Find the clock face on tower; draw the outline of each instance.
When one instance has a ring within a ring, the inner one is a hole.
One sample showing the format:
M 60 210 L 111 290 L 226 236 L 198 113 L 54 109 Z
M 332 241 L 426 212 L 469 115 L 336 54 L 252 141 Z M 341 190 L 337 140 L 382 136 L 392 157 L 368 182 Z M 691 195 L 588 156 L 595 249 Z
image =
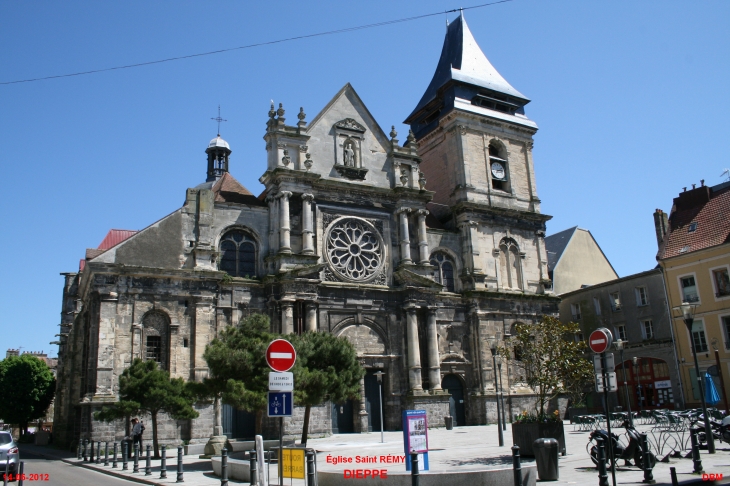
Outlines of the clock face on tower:
M 493 162 L 491 165 L 491 171 L 494 178 L 499 180 L 503 180 L 505 177 L 505 169 L 503 165 L 501 163 L 497 162 Z

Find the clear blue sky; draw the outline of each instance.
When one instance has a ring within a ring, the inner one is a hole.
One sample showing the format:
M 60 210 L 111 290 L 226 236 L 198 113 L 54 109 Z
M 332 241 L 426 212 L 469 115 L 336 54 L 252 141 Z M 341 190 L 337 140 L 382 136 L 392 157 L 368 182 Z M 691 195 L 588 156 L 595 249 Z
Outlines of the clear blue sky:
M 186 188 L 204 181 L 206 144 L 216 133 L 214 118 L 219 103 L 226 122 L 220 130 L 233 149 L 230 172 L 255 194 L 265 165 L 264 130 L 270 98 L 283 103 L 292 121 L 302 105 L 310 120 L 347 81 L 352 84 L 386 132 L 394 124 L 404 140 L 407 128 L 401 123 L 417 103 L 430 80 L 439 57 L 447 15 L 439 15 L 421 20 L 132 69 L 45 81 L 0 86 L 0 156 L 4 186 L 0 194 L 2 279 L 0 285 L 0 358 L 8 347 L 57 352 L 48 344 L 58 331 L 63 278 L 58 273 L 76 271 L 86 248 L 97 247 L 110 228 L 141 229 L 182 205 Z M 727 155 L 730 64 L 730 1 L 621 1 L 515 0 L 508 3 L 466 11 L 466 19 L 476 39 L 492 63 L 515 88 L 532 99 L 525 112 L 539 124 L 534 151 L 537 185 L 543 212 L 552 215 L 548 235 L 576 225 L 591 231 L 621 277 L 655 267 L 656 244 L 652 219 L 654 208 L 671 209 L 672 198 L 685 186 L 721 183 L 720 172 L 730 165 Z M 218 2 L 0 2 L 0 82 L 90 70 L 184 55 L 482 4 L 447 1 L 392 1 Z

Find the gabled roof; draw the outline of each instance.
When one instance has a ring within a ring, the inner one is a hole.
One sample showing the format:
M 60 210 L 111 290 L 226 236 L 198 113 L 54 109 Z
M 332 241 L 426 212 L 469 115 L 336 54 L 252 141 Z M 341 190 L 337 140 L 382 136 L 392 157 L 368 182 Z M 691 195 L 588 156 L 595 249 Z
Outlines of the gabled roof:
M 521 100 L 526 104 L 530 100 L 510 85 L 492 65 L 477 44 L 464 19 L 462 14 L 448 26 L 441 54 L 434 76 L 419 103 L 408 118 L 409 119 L 438 96 L 438 90 L 451 81 L 455 81 L 483 88 L 508 95 Z
M 730 242 L 730 181 L 712 187 L 704 186 L 680 193 L 674 202 L 669 218 L 669 230 L 665 236 L 658 253 L 657 259 L 661 260 L 704 249 Z M 692 232 L 689 231 L 692 223 L 697 223 Z
M 578 227 L 576 226 L 562 231 L 546 237 L 544 238 L 548 260 L 548 270 L 552 272 Z
M 256 197 L 242 185 L 229 173 L 225 172 L 221 178 L 213 184 L 212 189 L 215 196 L 215 202 L 229 202 L 260 206 L 264 203 Z

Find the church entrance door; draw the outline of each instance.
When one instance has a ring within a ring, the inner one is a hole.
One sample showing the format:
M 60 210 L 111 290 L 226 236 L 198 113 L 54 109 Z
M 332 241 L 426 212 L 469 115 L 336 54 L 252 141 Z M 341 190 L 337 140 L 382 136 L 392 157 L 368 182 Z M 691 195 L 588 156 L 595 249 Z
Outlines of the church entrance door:
M 332 433 L 354 433 L 354 423 L 353 410 L 354 412 L 353 400 L 347 400 L 346 402 L 339 404 L 332 403 Z
M 368 431 L 371 432 L 380 430 L 380 406 L 379 385 L 377 381 L 377 377 L 374 375 L 375 370 L 368 370 L 364 379 L 365 381 L 365 390 L 366 410 L 368 414 Z
M 461 426 L 466 425 L 463 384 L 457 376 L 453 374 L 448 374 L 443 378 L 442 385 L 442 389 L 446 390 L 450 395 L 449 404 L 450 402 L 450 414 L 453 418 L 454 426 Z

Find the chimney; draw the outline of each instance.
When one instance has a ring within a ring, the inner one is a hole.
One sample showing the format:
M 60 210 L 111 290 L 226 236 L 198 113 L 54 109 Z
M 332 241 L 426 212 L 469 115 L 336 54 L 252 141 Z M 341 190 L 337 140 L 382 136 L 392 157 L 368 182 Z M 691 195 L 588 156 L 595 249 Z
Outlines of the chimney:
M 669 227 L 668 219 L 668 215 L 660 209 L 656 209 L 654 215 L 654 219 L 655 229 L 657 241 L 658 246 L 660 247 L 667 232 Z

